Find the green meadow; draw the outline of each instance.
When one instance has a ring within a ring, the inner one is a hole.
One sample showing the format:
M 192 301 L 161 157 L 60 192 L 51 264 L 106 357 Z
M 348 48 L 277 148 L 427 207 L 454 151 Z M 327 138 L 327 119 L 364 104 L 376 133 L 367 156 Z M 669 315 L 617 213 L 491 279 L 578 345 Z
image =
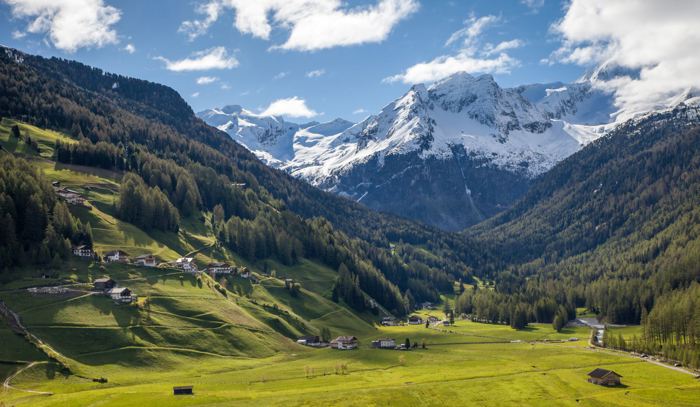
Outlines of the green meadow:
M 327 299 L 322 274 L 332 272 L 308 261 L 290 270 L 274 265 L 278 277 L 262 276 L 259 285 L 239 277 L 230 277 L 226 297 L 212 287 L 213 281 L 168 269 L 151 269 L 120 265 L 99 266 L 78 260 L 56 278 L 78 289 L 101 275 L 109 275 L 139 295 L 138 304 L 117 305 L 106 297 L 79 292 L 56 296 L 31 294 L 24 287 L 35 285 L 41 280 L 31 279 L 0 288 L 0 298 L 21 315 L 26 327 L 67 359 L 72 372 L 68 375 L 20 337 L 4 329 L 0 334 L 7 346 L 2 352 L 4 377 L 22 369 L 0 396 L 5 405 L 49 406 L 74 405 L 173 405 L 389 405 L 414 406 L 433 405 L 615 405 L 642 406 L 647 405 L 694 406 L 700 398 L 700 382 L 692 376 L 621 354 L 589 348 L 587 328 L 566 328 L 558 334 L 549 324 L 533 324 L 518 332 L 507 326 L 457 320 L 454 326 L 426 328 L 424 324 L 381 328 L 370 315 L 357 315 Z M 314 332 L 328 326 L 334 335 L 348 334 L 360 337 L 360 349 L 351 351 L 305 348 L 294 343 L 295 335 Z M 624 386 L 608 389 L 588 383 L 585 374 L 598 366 L 621 373 Z M 408 351 L 371 349 L 371 339 L 386 337 L 427 346 Z M 304 289 L 299 297 L 288 295 L 280 278 L 293 275 L 299 281 L 318 281 L 314 291 Z M 172 396 L 172 386 L 194 385 L 194 396 Z M 419 311 L 420 315 L 441 317 L 442 311 Z M 107 378 L 107 383 L 94 383 L 92 378 Z M 27 362 L 40 362 L 27 369 Z
M 72 375 L 65 375 L 49 363 L 37 364 L 14 377 L 2 397 L 6 404 L 41 406 L 66 405 L 250 405 L 416 405 L 622 405 L 633 406 L 654 405 L 693 406 L 700 397 L 700 382 L 691 376 L 630 357 L 589 348 L 585 341 L 545 342 L 541 341 L 588 335 L 584 327 L 556 333 L 548 325 L 535 325 L 519 332 L 504 326 L 459 321 L 442 331 L 421 325 L 390 327 L 357 326 L 362 332 L 360 349 L 351 351 L 303 348 L 253 320 L 245 306 L 234 306 L 245 298 L 219 299 L 205 286 L 200 289 L 193 278 L 165 277 L 124 269 L 115 273 L 136 290 L 148 291 L 153 302 L 149 312 L 138 306 L 115 305 L 105 298 L 79 296 L 30 304 L 22 293 L 2 294 L 9 304 L 19 310 L 29 328 L 71 360 Z M 611 369 L 623 375 L 624 386 L 613 389 L 587 383 L 585 374 L 596 367 Z M 370 349 L 370 339 L 386 336 L 426 344 L 426 349 L 403 351 Z M 174 385 L 194 385 L 194 396 L 172 396 Z M 44 360 L 41 356 L 23 349 L 25 360 Z M 91 382 L 91 377 L 108 378 L 105 384 Z

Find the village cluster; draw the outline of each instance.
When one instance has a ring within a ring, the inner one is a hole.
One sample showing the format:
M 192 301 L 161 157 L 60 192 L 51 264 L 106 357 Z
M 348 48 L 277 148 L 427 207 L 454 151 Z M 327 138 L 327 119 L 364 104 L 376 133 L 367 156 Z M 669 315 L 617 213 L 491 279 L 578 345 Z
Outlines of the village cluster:
M 359 344 L 358 338 L 354 336 L 339 336 L 329 342 L 325 342 L 318 336 L 302 336 L 297 341 L 299 344 L 312 347 L 328 347 L 339 350 L 350 350 L 358 348 Z M 380 325 L 387 326 L 416 325 L 421 325 L 425 323 L 426 326 L 451 325 L 450 320 L 442 320 L 433 316 L 428 316 L 425 320 L 421 317 L 417 315 L 411 315 L 405 321 L 401 321 L 391 316 L 383 317 Z M 381 338 L 371 341 L 371 347 L 377 349 L 408 350 L 418 348 L 418 343 L 414 342 L 412 345 L 408 338 L 404 343 L 399 343 L 393 338 Z

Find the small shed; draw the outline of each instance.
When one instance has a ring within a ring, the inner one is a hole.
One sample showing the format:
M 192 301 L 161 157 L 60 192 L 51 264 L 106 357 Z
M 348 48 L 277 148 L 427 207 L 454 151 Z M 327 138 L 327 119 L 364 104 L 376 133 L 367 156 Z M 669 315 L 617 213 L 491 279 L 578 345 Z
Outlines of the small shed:
M 418 325 L 423 323 L 423 319 L 420 316 L 416 315 L 410 315 L 408 319 L 408 323 L 411 325 Z
M 617 386 L 621 384 L 621 380 L 622 376 L 614 371 L 609 370 L 600 368 L 597 368 L 589 373 L 588 374 L 588 382 L 599 385 L 608 386 Z
M 318 336 L 302 336 L 304 337 L 300 337 L 297 341 L 298 344 L 309 346 L 319 346 L 321 343 L 321 338 Z
M 371 344 L 373 348 L 385 349 L 393 349 L 396 347 L 396 343 L 394 339 L 392 338 L 383 338 L 375 340 L 371 342 Z
M 103 277 L 105 278 L 100 278 L 93 281 L 93 286 L 95 290 L 99 291 L 103 291 L 110 290 L 114 287 L 116 286 L 116 281 L 108 277 Z
M 173 394 L 176 395 L 193 395 L 193 387 L 194 386 L 191 385 L 187 386 L 174 386 L 173 389 Z

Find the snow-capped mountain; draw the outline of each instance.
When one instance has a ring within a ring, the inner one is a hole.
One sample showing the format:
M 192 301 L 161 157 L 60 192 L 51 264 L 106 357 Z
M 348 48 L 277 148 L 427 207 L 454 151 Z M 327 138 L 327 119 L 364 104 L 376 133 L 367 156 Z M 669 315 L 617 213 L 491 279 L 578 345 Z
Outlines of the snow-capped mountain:
M 373 208 L 420 220 L 445 229 L 457 230 L 491 216 L 508 207 L 525 192 L 532 179 L 615 127 L 619 113 L 614 105 L 614 95 L 593 84 L 624 73 L 608 68 L 599 69 L 571 84 L 558 83 L 526 85 L 510 89 L 501 88 L 490 75 L 472 76 L 465 73 L 456 74 L 428 86 L 415 84 L 407 93 L 386 106 L 377 114 L 355 124 L 339 119 L 327 123 L 298 125 L 273 117 L 263 117 L 235 106 L 201 112 L 199 116 L 212 125 L 219 127 L 271 165 L 283 169 L 320 187 L 348 197 Z
M 325 123 L 312 122 L 300 124 L 285 121 L 282 117 L 258 115 L 237 105 L 230 105 L 219 109 L 210 109 L 201 112 L 197 115 L 209 124 L 226 132 L 235 140 L 253 152 L 268 165 L 276 167 L 283 167 L 288 163 L 294 161 L 296 146 L 302 147 L 326 136 L 340 133 L 354 124 L 341 118 Z

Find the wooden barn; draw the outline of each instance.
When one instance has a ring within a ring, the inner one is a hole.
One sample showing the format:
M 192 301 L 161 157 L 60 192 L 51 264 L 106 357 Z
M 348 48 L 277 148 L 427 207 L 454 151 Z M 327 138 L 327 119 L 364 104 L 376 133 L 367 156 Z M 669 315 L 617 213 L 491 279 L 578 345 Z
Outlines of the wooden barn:
M 116 286 L 116 282 L 112 279 L 108 277 L 104 278 L 94 279 L 93 284 L 94 290 L 99 291 L 104 291 L 109 290 Z
M 597 368 L 589 373 L 588 374 L 588 382 L 599 385 L 608 386 L 616 386 L 621 384 L 621 380 L 622 376 L 615 372 L 610 370 L 599 368 Z
M 189 385 L 190 386 L 174 386 L 173 389 L 173 394 L 176 395 L 193 395 L 193 386 Z

